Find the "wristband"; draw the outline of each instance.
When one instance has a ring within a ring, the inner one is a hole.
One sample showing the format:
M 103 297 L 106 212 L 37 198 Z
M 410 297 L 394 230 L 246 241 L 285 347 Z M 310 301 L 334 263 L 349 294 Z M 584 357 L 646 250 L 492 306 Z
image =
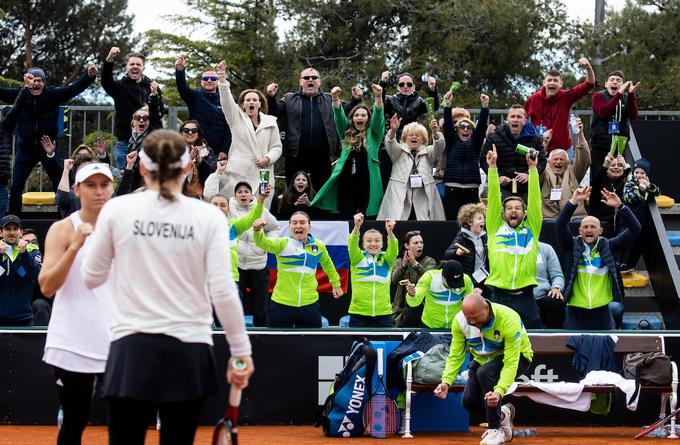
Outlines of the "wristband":
M 46 156 L 51 159 L 52 158 L 55 156 L 55 152 L 51 152 L 53 153 L 46 153 Z

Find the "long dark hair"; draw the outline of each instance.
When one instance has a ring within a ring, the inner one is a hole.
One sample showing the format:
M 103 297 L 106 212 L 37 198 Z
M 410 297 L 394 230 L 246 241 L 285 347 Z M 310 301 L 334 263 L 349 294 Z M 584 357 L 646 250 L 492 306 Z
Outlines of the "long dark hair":
M 304 175 L 307 180 L 307 188 L 302 192 L 305 193 L 306 191 L 308 199 L 309 199 L 311 202 L 316 193 L 313 187 L 309 173 L 303 170 L 300 170 L 295 173 L 283 194 L 283 202 L 290 205 L 294 204 L 300 194 L 297 191 L 294 186 L 295 179 L 300 175 Z
M 142 148 L 152 161 L 158 164 L 158 171 L 148 171 L 151 178 L 159 183 L 159 197 L 173 202 L 176 198 L 166 185 L 167 181 L 172 180 L 180 176 L 182 170 L 182 166 L 171 168 L 170 165 L 179 162 L 186 149 L 186 140 L 178 133 L 171 130 L 159 129 L 149 134 L 144 140 L 142 144 Z
M 184 122 L 183 123 L 179 129 L 180 134 L 181 133 L 184 127 L 188 124 L 192 124 L 196 125 L 198 131 L 197 135 L 198 135 L 196 142 L 197 145 L 201 145 L 204 144 L 208 147 L 208 142 L 205 136 L 205 134 L 201 126 L 197 120 L 191 119 Z
M 367 148 L 367 142 L 366 142 L 368 131 L 370 125 L 372 113 L 370 109 L 365 104 L 361 103 L 352 108 L 347 117 L 349 122 L 344 135 L 344 139 L 347 146 L 350 150 L 356 150 L 356 151 Z M 367 111 L 368 119 L 365 128 L 362 130 L 358 130 L 353 123 L 353 117 L 357 110 L 364 109 Z
M 406 250 L 406 245 L 410 243 L 411 238 L 415 236 L 422 236 L 421 232 L 418 230 L 414 230 L 405 233 L 401 245 L 400 243 L 399 252 L 399 257 L 403 257 L 404 254 Z

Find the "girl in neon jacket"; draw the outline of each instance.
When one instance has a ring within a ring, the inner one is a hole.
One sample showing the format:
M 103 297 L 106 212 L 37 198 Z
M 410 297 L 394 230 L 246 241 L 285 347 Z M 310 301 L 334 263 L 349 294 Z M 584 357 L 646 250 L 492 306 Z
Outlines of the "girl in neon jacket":
M 398 242 L 392 231 L 396 221 L 389 219 L 385 221 L 385 226 L 388 236 L 388 244 L 387 251 L 382 251 L 383 243 L 382 234 L 374 229 L 367 230 L 363 236 L 363 251 L 359 246 L 359 238 L 360 228 L 364 220 L 364 216 L 361 212 L 354 216 L 354 228 L 348 238 L 348 242 L 352 288 L 352 296 L 349 310 L 350 318 L 349 327 L 394 327 L 390 296 L 391 270 L 398 253 Z

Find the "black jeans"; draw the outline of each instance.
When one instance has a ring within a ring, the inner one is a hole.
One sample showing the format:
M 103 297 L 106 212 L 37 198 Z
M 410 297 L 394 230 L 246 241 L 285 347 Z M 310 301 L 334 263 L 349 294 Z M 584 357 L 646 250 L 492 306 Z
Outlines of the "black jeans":
M 445 186 L 445 190 L 444 209 L 445 210 L 446 220 L 452 221 L 456 221 L 459 210 L 462 206 L 471 203 L 479 203 L 479 187 L 471 188 L 466 188 Z
M 538 308 L 534 298 L 532 288 L 528 287 L 523 290 L 521 294 L 514 295 L 510 293 L 515 291 L 508 291 L 504 289 L 492 288 L 492 296 L 491 301 L 497 303 L 510 307 L 518 313 L 524 325 L 528 329 L 539 329 L 543 328 L 539 314 Z
M 57 391 L 63 414 L 62 424 L 57 439 L 57 445 L 80 445 L 82 434 L 88 422 L 91 403 L 94 390 L 95 378 L 99 377 L 103 374 L 90 374 L 68 371 L 58 367 L 53 367 L 56 381 Z
M 249 270 L 239 269 L 239 280 L 238 284 L 245 314 L 249 315 L 253 315 L 253 325 L 257 327 L 265 327 L 267 324 L 267 310 L 270 299 L 268 291 L 269 279 L 269 271 L 265 265 L 265 268 L 260 270 Z
M 52 158 L 48 158 L 42 147 L 37 147 L 33 150 L 27 147 L 17 146 L 16 151 L 12 174 L 12 180 L 10 188 L 9 206 L 8 213 L 16 215 L 20 215 L 22 210 L 22 196 L 25 184 L 35 165 L 40 162 L 45 170 L 53 186 L 53 190 L 56 192 L 61 176 L 63 165 L 59 151 L 55 151 L 55 156 Z
M 367 316 L 355 314 L 350 314 L 349 323 L 349 327 L 356 328 L 360 328 L 364 327 L 371 328 L 394 327 L 395 325 L 394 319 L 392 315 L 372 316 Z
M 189 445 L 193 444 L 195 433 L 198 426 L 198 422 L 204 399 L 173 402 L 165 402 L 161 403 L 124 398 L 108 397 L 107 402 L 109 413 L 109 445 L 144 445 L 147 429 L 158 413 L 161 421 L 160 440 L 160 445 Z
M 485 402 L 484 396 L 488 392 L 493 390 L 499 380 L 501 371 L 504 365 L 503 362 L 504 355 L 501 355 L 483 365 L 481 365 L 473 360 L 468 364 L 469 374 L 468 379 L 463 394 L 462 403 L 465 409 L 469 411 L 482 409 L 485 411 L 489 429 L 496 429 L 500 428 L 501 422 L 501 402 L 495 407 L 489 407 Z M 520 355 L 517 371 L 515 375 L 515 380 L 518 375 L 524 374 L 531 364 L 524 356 Z
M 271 301 L 268 310 L 267 327 L 272 328 L 321 328 L 322 324 L 320 306 L 318 302 L 302 307 L 288 306 Z
M 564 329 L 571 330 L 615 330 L 615 323 L 611 309 L 609 305 L 605 305 L 597 308 L 589 309 L 571 306 L 566 306 L 565 314 Z

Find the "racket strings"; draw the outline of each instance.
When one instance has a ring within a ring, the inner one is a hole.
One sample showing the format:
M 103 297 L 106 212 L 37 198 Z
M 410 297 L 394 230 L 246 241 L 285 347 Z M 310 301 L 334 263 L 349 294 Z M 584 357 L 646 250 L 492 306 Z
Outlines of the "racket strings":
M 386 436 L 395 434 L 398 432 L 400 421 L 400 416 L 398 408 L 396 404 L 388 395 L 376 394 L 369 400 L 364 409 L 365 424 L 367 432 L 372 435 L 377 434 Z

